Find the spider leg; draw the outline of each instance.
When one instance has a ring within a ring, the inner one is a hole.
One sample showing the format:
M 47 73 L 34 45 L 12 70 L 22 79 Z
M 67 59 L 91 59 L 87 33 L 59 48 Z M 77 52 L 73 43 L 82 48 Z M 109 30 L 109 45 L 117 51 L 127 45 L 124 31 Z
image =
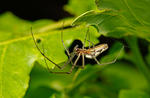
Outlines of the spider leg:
M 49 61 L 59 68 L 60 69 L 62 68 L 57 64 L 51 60 L 41 51 L 36 42 L 34 35 L 32 31 L 32 27 L 31 29 L 31 34 L 34 41 L 34 43 L 39 52 L 44 56 L 42 57 L 44 57 Z
M 109 62 L 104 63 L 100 64 L 98 60 L 97 60 L 95 56 L 92 56 L 99 66 L 100 65 L 106 65 L 115 63 L 119 56 L 124 47 L 124 45 L 120 50 L 118 54 L 115 59 Z
M 63 39 L 63 33 L 64 23 L 63 21 L 63 26 L 61 30 L 61 40 L 65 49 L 65 51 L 66 51 L 68 56 L 70 56 L 70 54 L 68 49 L 65 45 Z
M 61 41 L 62 41 L 63 45 L 67 54 L 69 56 L 69 58 L 71 58 L 71 55 L 67 47 L 65 45 L 63 40 L 63 28 L 64 28 L 64 22 L 63 23 L 62 31 L 61 31 Z M 62 70 L 65 67 L 65 64 L 63 65 Z M 73 64 L 71 59 L 71 62 L 73 66 Z M 75 47 L 77 47 L 76 45 Z M 68 64 L 67 62 L 66 64 Z M 73 58 L 72 58 L 73 59 Z
M 84 49 L 86 41 L 87 41 L 88 31 L 89 33 L 89 26 L 85 36 L 84 42 L 82 48 L 83 49 Z M 82 68 L 84 68 L 85 64 L 85 60 L 83 52 L 82 54 Z
M 90 36 L 90 32 L 87 33 L 89 33 L 88 36 L 89 39 L 87 40 L 89 43 L 89 48 L 91 48 Z M 93 42 L 92 45 L 93 46 L 94 46 Z
M 50 70 L 47 63 L 45 57 L 44 60 L 46 64 L 47 68 L 50 73 L 59 74 L 68 74 L 68 72 L 54 72 Z
M 92 44 L 93 49 L 94 47 L 94 43 L 89 40 L 87 40 L 90 44 L 89 44 L 89 48 L 91 48 L 90 43 L 91 44 Z
M 80 53 L 74 63 L 69 72 L 67 72 L 68 74 L 72 73 L 72 71 L 75 67 L 77 62 L 79 59 L 81 55 Z
M 76 65 L 76 64 L 78 61 L 81 55 L 82 54 L 79 54 L 73 65 L 70 70 L 71 71 L 65 72 L 54 72 L 52 73 L 57 73 L 62 74 L 60 73 L 67 74 L 71 74 Z
M 50 73 L 59 74 L 69 74 L 73 71 L 69 72 L 54 72 L 49 69 L 51 68 L 49 68 L 45 58 L 44 57 L 44 61 L 48 70 Z M 71 58 L 66 62 L 62 68 L 65 68 L 63 67 L 69 64 L 67 63 L 71 63 L 70 62 L 75 55 L 76 54 L 72 53 Z M 43 50 L 43 53 L 45 53 L 44 50 L 44 46 L 42 46 Z
M 85 60 L 83 52 L 82 54 L 82 68 L 84 68 L 85 64 Z
M 105 65 L 112 64 L 116 62 L 117 58 L 116 57 L 113 61 L 109 62 L 100 64 L 102 63 L 98 63 L 100 62 L 95 58 L 97 57 L 93 57 L 95 61 L 96 61 L 98 65 Z
M 67 66 L 65 65 L 67 65 L 71 62 L 72 63 L 72 59 L 74 58 L 75 54 L 76 53 L 71 53 L 69 58 L 67 62 L 60 68 L 63 69 Z M 74 64 L 72 64 L 72 65 L 73 65 Z
M 89 27 L 88 29 L 85 36 L 84 42 L 82 48 L 83 49 L 84 49 L 87 38 L 88 33 L 89 31 Z
M 86 41 L 90 42 L 89 43 L 89 48 L 91 48 L 91 43 L 93 48 L 94 48 L 94 43 L 90 41 L 90 37 L 89 26 L 88 29 L 86 33 L 83 45 L 82 49 L 84 49 Z M 88 36 L 89 39 L 87 39 Z
M 50 69 L 47 63 L 45 58 L 44 57 L 44 61 L 49 72 L 52 73 L 53 73 Z M 43 53 L 45 53 L 43 44 L 42 46 L 43 50 Z

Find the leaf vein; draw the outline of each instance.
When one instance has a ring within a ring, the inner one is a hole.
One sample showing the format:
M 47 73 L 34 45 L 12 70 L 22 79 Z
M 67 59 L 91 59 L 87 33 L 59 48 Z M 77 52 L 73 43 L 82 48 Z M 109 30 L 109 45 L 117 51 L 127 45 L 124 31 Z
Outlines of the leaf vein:
M 25 36 L 20 38 L 11 39 L 6 41 L 8 41 L 0 42 L 0 45 L 6 45 L 6 44 L 10 44 L 14 42 L 17 42 L 18 41 L 26 40 L 30 38 L 33 36 L 29 35 L 29 36 Z M 35 36 L 45 36 L 51 33 L 52 34 L 58 33 L 58 30 L 52 31 L 47 33 L 44 33 L 44 34 L 43 33 L 40 33 L 40 34 L 34 34 Z M 51 33 L 51 32 L 53 32 L 53 33 Z M 57 31 L 57 32 L 56 32 Z
M 3 90 L 2 92 L 3 88 L 3 78 L 2 80 L 3 76 L 2 73 L 3 75 L 3 63 L 5 54 L 7 49 L 7 45 L 5 45 L 3 49 L 0 61 L 1 62 L 0 65 L 0 78 L 1 76 L 0 81 L 0 88 L 1 86 L 0 90 L 1 98 L 5 97 L 3 95 Z
M 135 14 L 129 6 L 126 0 L 123 0 L 123 3 L 126 5 L 130 12 L 133 16 L 134 18 L 135 16 L 135 18 L 140 24 L 144 25 L 140 20 L 139 18 L 138 20 L 138 16 L 137 18 Z

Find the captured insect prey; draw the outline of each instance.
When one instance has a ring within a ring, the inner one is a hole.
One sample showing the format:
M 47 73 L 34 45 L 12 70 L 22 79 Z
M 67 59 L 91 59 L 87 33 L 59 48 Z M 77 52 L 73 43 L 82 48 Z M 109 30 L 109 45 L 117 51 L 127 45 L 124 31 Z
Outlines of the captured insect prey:
M 78 48 L 80 47 L 77 45 L 74 47 L 73 52 L 70 53 L 67 47 L 65 46 L 63 38 L 63 31 L 61 31 L 61 40 L 65 50 L 69 58 L 68 59 L 66 63 L 65 62 L 63 66 L 61 66 L 59 65 L 54 62 L 45 55 L 44 48 L 42 50 L 39 48 L 31 28 L 31 32 L 34 43 L 38 51 L 43 55 L 45 63 L 49 72 L 51 73 L 64 74 L 68 74 L 72 73 L 72 72 L 75 67 L 76 65 L 77 67 L 77 61 L 78 63 L 80 56 L 82 59 L 82 66 L 79 67 L 84 68 L 85 64 L 85 58 L 96 60 L 94 61 L 99 65 L 105 65 L 115 63 L 117 59 L 121 52 L 121 51 L 124 47 L 124 46 L 122 47 L 117 55 L 114 59 L 115 60 L 109 61 L 111 62 L 100 63 L 97 59 L 96 57 L 98 56 L 109 48 L 109 47 L 107 43 L 100 44 L 96 46 L 94 46 L 94 44 L 89 40 L 87 38 L 89 30 L 89 27 L 85 34 L 85 36 L 82 48 Z M 67 72 L 55 72 L 51 71 L 49 67 L 48 68 L 47 60 L 52 63 L 57 67 L 62 70 L 63 69 L 67 66 L 66 65 L 70 64 L 71 62 L 72 66 L 71 69 Z M 85 43 L 88 42 L 89 44 L 88 49 L 85 48 Z M 73 63 L 73 59 L 76 55 L 77 57 Z

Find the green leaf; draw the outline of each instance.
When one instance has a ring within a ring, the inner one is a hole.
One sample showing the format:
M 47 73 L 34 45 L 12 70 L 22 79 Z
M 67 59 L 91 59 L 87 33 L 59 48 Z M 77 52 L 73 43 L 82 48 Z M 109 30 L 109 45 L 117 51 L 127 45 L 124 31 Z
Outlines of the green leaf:
M 33 66 L 33 64 L 37 59 L 40 63 L 45 61 L 39 61 L 43 59 L 43 57 L 36 48 L 33 41 L 31 34 L 29 30 L 31 26 L 33 23 L 26 21 L 20 19 L 10 13 L 7 13 L 0 16 L 0 96 L 8 98 L 11 97 L 19 98 L 17 97 L 23 97 L 28 87 L 29 77 L 30 72 Z M 45 51 L 46 55 L 56 63 L 60 63 L 66 61 L 67 57 L 64 51 L 65 51 L 63 46 L 61 42 L 60 35 L 61 30 L 55 30 L 51 31 L 51 29 L 48 29 L 48 25 L 50 28 L 52 25 L 50 27 L 47 22 L 43 23 L 43 21 L 40 21 L 36 23 L 40 26 L 36 26 L 36 30 L 33 27 L 33 31 L 38 30 L 43 33 L 37 33 L 39 34 L 34 33 L 36 38 L 41 39 L 41 44 L 40 42 L 39 46 L 43 44 L 44 44 L 45 48 Z M 74 39 L 78 39 L 82 41 L 84 40 L 85 33 L 88 29 L 83 26 L 79 26 L 79 27 L 72 28 L 64 30 L 63 34 L 64 36 L 63 38 L 65 43 L 68 48 L 71 43 L 72 43 Z M 90 31 L 94 32 L 91 35 L 91 39 L 95 39 L 98 35 L 95 29 L 91 27 Z M 56 28 L 56 26 L 59 28 L 62 23 L 58 22 L 59 23 L 54 23 L 54 27 L 51 28 Z M 98 40 L 95 40 L 94 43 L 98 43 Z M 67 23 L 67 24 L 71 23 L 69 19 Z M 50 64 L 50 67 L 55 66 L 52 64 Z M 55 24 L 59 24 L 59 25 L 55 25 Z
M 24 36 L 28 33 L 24 32 L 29 25 L 31 23 L 26 21 L 21 20 L 14 16 L 10 13 L 6 13 L 2 15 L 0 17 L 0 96 L 3 97 L 9 98 L 12 97 L 22 97 L 25 93 L 26 90 L 28 86 L 29 77 L 30 69 L 31 71 L 33 61 L 35 60 L 34 57 L 37 57 L 33 54 L 35 53 L 32 48 L 31 45 L 31 40 L 26 40 L 30 38 Z M 26 46 L 30 46 L 31 47 L 26 47 Z
M 76 85 L 76 87 L 71 91 L 73 97 L 74 93 L 82 94 L 92 96 L 97 96 L 93 98 L 100 98 L 98 97 L 107 98 L 117 98 L 118 94 L 118 92 L 122 89 L 129 89 L 142 90 L 147 91 L 148 89 L 148 83 L 142 74 L 133 67 L 132 64 L 126 63 L 123 62 L 118 60 L 116 63 L 109 65 L 105 66 L 100 66 L 94 65 L 96 66 L 89 65 L 83 70 L 81 70 L 78 76 L 74 82 L 72 83 Z M 80 83 L 77 85 L 75 84 Z
M 47 69 L 43 68 L 42 65 L 40 65 L 36 62 L 34 67 L 32 71 L 31 72 L 31 76 L 30 76 L 31 78 L 28 91 L 27 92 L 25 96 L 25 98 L 32 98 L 34 97 L 30 95 L 36 95 L 36 91 L 39 90 L 40 87 L 46 87 L 50 89 L 51 91 L 51 95 L 52 93 L 59 94 L 64 91 L 68 84 L 70 84 L 72 81 L 73 74 L 68 75 L 66 74 L 52 74 L 47 71 Z M 42 96 L 44 92 L 42 93 L 43 92 L 39 93 L 39 96 Z M 69 65 L 68 65 L 68 71 L 71 66 Z M 57 97 L 55 98 L 59 98 L 61 97 Z M 73 72 L 74 74 L 74 71 Z
M 78 93 L 78 96 L 82 96 L 82 94 L 90 96 L 96 96 L 93 98 L 100 98 L 98 97 L 107 98 L 111 98 L 109 97 L 115 98 L 118 96 L 118 92 L 122 89 L 128 88 L 133 89 L 139 90 L 143 90 L 147 91 L 148 89 L 148 83 L 143 75 L 133 67 L 132 68 L 132 64 L 125 63 L 118 60 L 117 61 L 117 62 L 113 64 L 104 66 L 100 66 L 96 65 L 95 66 L 89 65 L 86 66 L 84 70 L 80 69 L 75 73 L 74 77 L 76 77 L 72 83 L 72 86 L 70 86 L 69 91 L 71 93 L 70 96 L 76 96 Z
M 29 29 L 27 28 L 30 28 L 31 24 L 30 26 L 31 22 L 22 20 L 12 14 L 13 13 L 8 12 L 6 13 L 5 13 L 1 15 L 0 16 L 0 42 L 5 41 L 6 43 L 6 41 L 14 38 L 18 38 L 22 36 L 24 36 L 28 33 L 24 32 Z
M 100 10 L 101 11 L 94 10 L 96 11 L 92 11 L 86 12 L 78 17 L 74 20 L 73 24 L 80 24 L 84 22 L 89 25 L 94 25 L 98 30 L 101 33 L 108 36 L 119 37 L 119 38 L 125 36 L 129 35 L 133 35 L 147 40 L 150 41 L 150 27 L 149 29 L 150 23 L 149 19 L 150 15 L 149 13 L 150 7 L 150 1 L 144 0 L 145 1 L 135 0 L 131 0 L 133 1 L 127 0 L 122 1 L 118 0 L 114 1 L 110 0 L 96 0 L 96 3 Z
M 56 98 L 56 95 L 54 93 L 51 97 L 50 95 L 50 98 Z
M 143 90 L 148 90 L 148 83 L 146 79 L 140 72 L 141 71 L 137 71 L 132 65 L 128 63 L 121 62 L 116 64 L 115 64 L 103 70 L 102 71 L 101 75 L 103 79 L 104 79 L 107 84 L 106 85 L 111 88 L 115 90 L 120 90 L 122 88 L 140 89 L 142 90 L 145 89 Z
M 150 72 L 150 71 L 145 62 L 146 61 L 144 61 L 139 49 L 138 45 L 138 41 L 136 37 L 130 36 L 131 37 L 127 37 L 126 40 L 131 49 L 133 54 L 134 62 L 136 66 L 143 74 L 147 79 L 147 81 L 150 81 L 150 74 L 149 76 Z
M 129 26 L 126 22 L 121 19 L 121 17 L 116 15 L 116 13 L 113 13 L 112 15 L 112 11 L 97 11 L 91 10 L 93 11 L 89 11 L 76 18 L 72 24 L 74 25 L 77 24 L 86 23 L 86 24 L 95 26 L 100 33 L 104 35 L 115 37 L 118 37 L 119 38 L 126 35 L 128 35 L 131 33 L 128 31 L 132 31 L 132 27 Z
M 150 1 L 144 0 L 140 1 L 142 0 L 131 0 L 133 1 L 127 0 L 122 0 L 124 1 L 116 0 L 115 2 L 111 0 L 96 0 L 96 3 L 99 9 L 109 9 L 115 11 L 117 11 L 117 13 L 123 16 L 125 17 L 123 18 L 127 19 L 125 20 L 131 24 L 129 25 L 136 26 L 134 27 L 139 26 L 150 26 L 150 22 L 149 18 L 150 14 L 149 12 L 150 6 Z
M 0 60 L 1 58 L 0 67 L 0 82 L 1 80 L 0 89 L 1 89 L 0 92 L 1 96 L 4 97 L 8 98 L 12 96 L 14 97 L 18 97 L 18 96 L 22 97 L 25 93 L 26 90 L 28 86 L 29 76 L 30 71 L 32 67 L 32 63 L 33 63 L 36 57 L 35 52 L 32 48 L 31 40 L 28 40 L 24 39 L 22 40 L 10 42 L 9 44 L 5 44 L 1 45 L 0 43 L 0 46 L 2 50 L 0 54 Z M 29 47 L 26 47 L 27 46 Z
M 65 10 L 74 15 L 79 15 L 89 10 L 96 9 L 96 3 L 95 5 L 94 0 L 69 0 L 69 3 L 66 5 L 64 7 Z
M 121 90 L 119 94 L 119 98 L 150 98 L 149 94 L 143 91 L 137 90 Z
M 54 97 L 54 93 L 56 93 L 56 91 L 48 87 L 44 86 L 39 86 L 41 87 L 38 87 L 32 91 L 33 92 L 29 94 L 24 97 L 25 98 L 49 98 L 51 97 L 48 97 L 53 95 L 53 97 L 51 98 L 57 98 L 55 97 Z

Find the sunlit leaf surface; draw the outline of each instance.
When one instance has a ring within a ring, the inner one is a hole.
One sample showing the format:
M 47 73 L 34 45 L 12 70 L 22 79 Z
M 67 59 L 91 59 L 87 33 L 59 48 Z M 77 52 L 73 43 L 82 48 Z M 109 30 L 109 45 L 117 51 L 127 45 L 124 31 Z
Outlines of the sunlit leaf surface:
M 121 0 L 123 1 L 117 0 L 114 1 L 110 0 L 96 0 L 96 3 L 98 7 L 100 10 L 90 11 L 83 14 L 76 19 L 73 23 L 74 24 L 79 24 L 85 22 L 90 25 L 95 25 L 99 32 L 103 34 L 108 36 L 119 37 L 119 38 L 126 35 L 132 35 L 140 37 L 145 39 L 149 41 L 150 39 L 150 27 L 149 29 L 150 24 L 149 20 L 150 14 L 149 12 L 150 8 L 150 1 L 144 0 L 143 1 L 137 0 L 131 0 L 133 1 L 127 0 Z M 144 11 L 144 15 L 143 13 Z
M 65 10 L 74 15 L 79 15 L 89 10 L 96 9 L 96 5 L 94 1 L 95 0 L 69 0 L 69 3 L 66 5 L 64 7 Z

